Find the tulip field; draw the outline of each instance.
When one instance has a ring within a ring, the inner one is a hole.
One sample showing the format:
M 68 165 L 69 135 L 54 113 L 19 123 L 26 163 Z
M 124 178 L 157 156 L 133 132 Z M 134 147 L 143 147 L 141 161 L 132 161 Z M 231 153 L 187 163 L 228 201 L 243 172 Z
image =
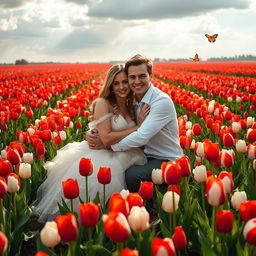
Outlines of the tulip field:
M 63 192 L 63 200 L 59 202 L 59 214 L 53 222 L 38 223 L 38 217 L 32 211 L 36 198 L 37 189 L 47 177 L 47 173 L 43 166 L 45 162 L 54 158 L 58 150 L 70 142 L 84 140 L 84 135 L 88 128 L 90 103 L 97 97 L 110 64 L 2 65 L 0 69 L 0 255 L 29 255 L 46 256 L 63 255 L 116 256 L 219 255 L 256 255 L 256 66 L 256 62 L 164 62 L 154 64 L 154 75 L 152 83 L 170 96 L 176 106 L 180 141 L 184 156 L 173 162 L 164 162 L 160 168 L 152 170 L 152 181 L 141 182 L 139 193 L 131 193 L 125 189 L 113 195 L 105 201 L 80 194 L 77 181 L 71 178 L 62 182 Z M 98 172 L 98 180 L 102 185 L 102 190 L 111 181 L 111 169 L 104 165 L 98 170 L 94 170 L 92 161 L 85 156 L 81 160 L 78 171 L 86 182 L 92 172 Z M 73 208 L 73 200 L 81 200 L 77 210 Z M 154 213 L 148 209 L 153 199 Z

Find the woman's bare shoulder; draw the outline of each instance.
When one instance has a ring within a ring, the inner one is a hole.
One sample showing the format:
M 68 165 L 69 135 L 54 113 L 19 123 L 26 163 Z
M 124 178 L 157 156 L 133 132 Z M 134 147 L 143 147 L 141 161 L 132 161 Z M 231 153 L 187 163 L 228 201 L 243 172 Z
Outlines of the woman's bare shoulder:
M 112 112 L 112 108 L 108 100 L 107 100 L 103 98 L 98 98 L 95 103 L 94 116 L 95 119 L 97 119 L 108 113 Z

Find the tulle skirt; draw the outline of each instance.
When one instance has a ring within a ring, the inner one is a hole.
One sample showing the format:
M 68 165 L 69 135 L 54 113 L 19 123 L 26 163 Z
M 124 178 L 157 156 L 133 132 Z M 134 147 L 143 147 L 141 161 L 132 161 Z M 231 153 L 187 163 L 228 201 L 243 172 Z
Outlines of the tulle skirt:
M 114 152 L 110 150 L 103 149 L 99 150 L 91 150 L 85 140 L 81 142 L 74 142 L 68 144 L 58 151 L 56 157 L 51 161 L 45 163 L 44 168 L 47 170 L 48 176 L 44 183 L 39 188 L 37 192 L 37 199 L 32 208 L 33 212 L 39 216 L 38 221 L 43 222 L 54 219 L 59 213 L 58 204 L 64 196 L 62 188 L 62 181 L 66 180 L 70 178 L 77 179 L 79 186 L 80 198 L 85 201 L 85 177 L 81 176 L 79 172 L 79 162 L 82 157 L 91 158 L 94 166 L 94 170 L 92 175 L 88 177 L 89 197 L 92 202 L 98 191 L 101 202 L 103 197 L 103 185 L 98 183 L 97 176 L 98 169 L 103 166 L 107 166 L 111 168 L 112 179 L 110 184 L 106 185 L 106 200 L 110 197 L 112 193 L 119 192 L 126 187 L 125 184 L 125 178 L 124 171 L 133 165 L 142 165 L 146 163 L 146 157 L 141 149 L 137 148 L 122 152 Z M 74 202 L 74 210 L 78 211 L 79 198 L 73 200 Z M 69 205 L 70 201 L 65 199 L 65 202 Z

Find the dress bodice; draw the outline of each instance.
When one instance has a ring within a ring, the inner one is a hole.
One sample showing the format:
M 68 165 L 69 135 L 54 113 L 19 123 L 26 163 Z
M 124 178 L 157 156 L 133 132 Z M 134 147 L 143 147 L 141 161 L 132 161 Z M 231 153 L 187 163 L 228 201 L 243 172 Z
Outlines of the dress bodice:
M 96 125 L 110 118 L 111 124 L 112 131 L 119 131 L 127 129 L 132 127 L 136 125 L 134 121 L 128 122 L 127 121 L 122 115 L 114 115 L 113 113 L 109 113 L 96 120 L 89 123 L 89 128 L 91 129 L 96 128 Z

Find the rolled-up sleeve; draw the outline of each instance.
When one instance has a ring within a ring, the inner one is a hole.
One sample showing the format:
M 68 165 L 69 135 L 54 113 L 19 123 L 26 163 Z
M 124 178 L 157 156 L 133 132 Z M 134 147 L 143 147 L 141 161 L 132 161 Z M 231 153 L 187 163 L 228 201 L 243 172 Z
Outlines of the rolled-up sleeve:
M 150 113 L 148 115 L 138 130 L 130 134 L 120 141 L 120 142 L 113 145 L 111 147 L 113 151 L 124 151 L 133 148 L 140 147 L 146 145 L 151 138 L 156 134 L 167 124 L 176 117 L 173 113 L 176 113 L 173 103 L 170 99 L 166 98 L 162 98 L 161 101 L 154 101 L 151 105 Z

